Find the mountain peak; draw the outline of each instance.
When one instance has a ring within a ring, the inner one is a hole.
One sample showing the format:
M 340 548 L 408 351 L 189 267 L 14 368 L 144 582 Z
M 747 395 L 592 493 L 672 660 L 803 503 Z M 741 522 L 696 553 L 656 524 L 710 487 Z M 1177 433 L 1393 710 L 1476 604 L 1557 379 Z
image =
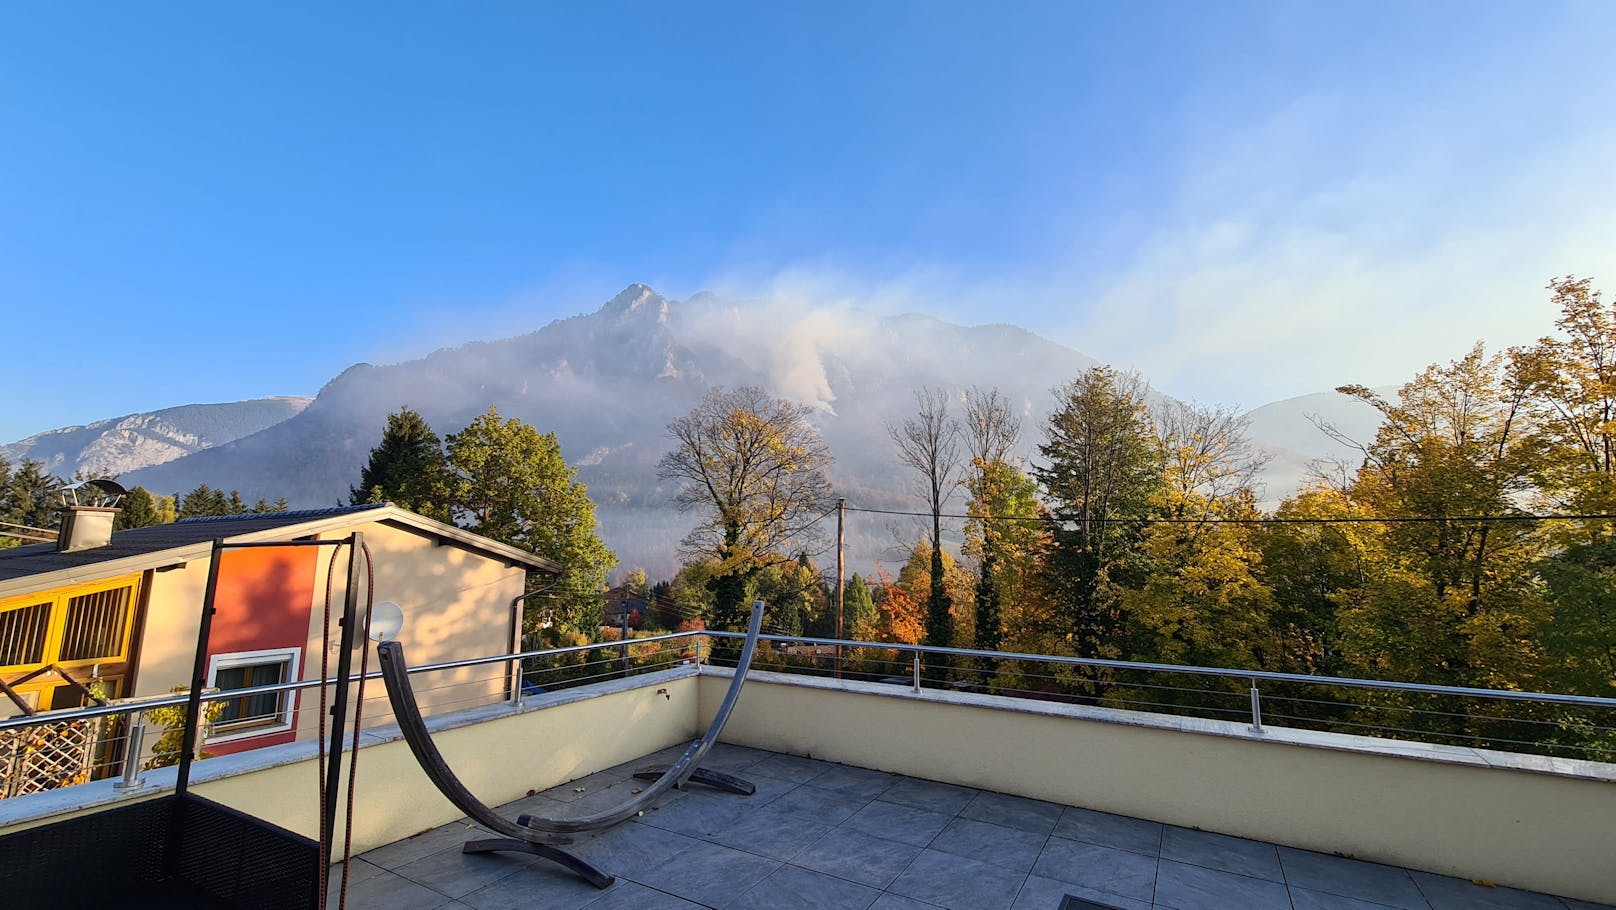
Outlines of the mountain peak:
M 634 282 L 610 300 L 598 311 L 598 315 L 614 320 L 617 325 L 636 324 L 647 319 L 659 325 L 666 325 L 669 302 L 649 286 Z

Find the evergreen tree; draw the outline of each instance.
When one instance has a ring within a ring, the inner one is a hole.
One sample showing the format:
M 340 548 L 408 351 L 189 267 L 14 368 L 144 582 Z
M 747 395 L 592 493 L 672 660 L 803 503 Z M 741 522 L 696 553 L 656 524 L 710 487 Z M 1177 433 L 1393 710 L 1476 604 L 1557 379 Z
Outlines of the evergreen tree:
M 1057 518 L 1042 581 L 1052 609 L 1052 631 L 1065 649 L 1082 657 L 1118 656 L 1123 627 L 1119 590 L 1142 579 L 1137 551 L 1145 518 L 1150 514 L 1152 496 L 1161 485 L 1161 461 L 1145 404 L 1146 387 L 1140 377 L 1100 366 L 1086 371 L 1066 386 L 1056 389 L 1057 408 L 1044 425 L 1046 441 L 1038 447 L 1044 464 L 1033 469 Z
M 843 623 L 845 638 L 861 641 L 870 641 L 874 639 L 878 617 L 875 605 L 870 591 L 866 583 L 859 573 L 855 572 L 844 588 L 844 608 Z
M 228 495 L 223 491 L 203 483 L 179 499 L 178 512 L 178 519 L 202 517 L 222 516 L 232 514 L 232 504 Z M 239 503 L 239 494 L 235 498 Z
M 3 504 L 0 509 L 4 521 L 36 528 L 53 528 L 58 526 L 60 502 L 58 492 L 63 484 L 60 479 L 46 472 L 44 463 L 33 459 L 25 459 L 11 474 L 6 485 Z
M 115 520 L 115 529 L 119 530 L 146 527 L 162 523 L 162 517 L 156 500 L 145 488 L 138 486 L 129 491 L 120 504 L 122 510 Z
M 555 621 L 578 629 L 598 625 L 607 572 L 617 560 L 597 536 L 594 509 L 584 485 L 575 480 L 575 471 L 564 461 L 555 434 L 544 434 L 516 419 L 503 419 L 492 407 L 462 431 L 447 438 L 448 464 L 453 473 L 453 501 L 458 522 L 472 532 L 526 549 L 559 564 Z
M 372 449 L 366 465 L 362 467 L 358 485 L 350 489 L 350 503 L 355 504 L 389 502 L 419 514 L 445 522 L 452 521 L 451 499 L 453 483 L 439 438 L 420 413 L 407 406 L 389 415 L 379 444 Z

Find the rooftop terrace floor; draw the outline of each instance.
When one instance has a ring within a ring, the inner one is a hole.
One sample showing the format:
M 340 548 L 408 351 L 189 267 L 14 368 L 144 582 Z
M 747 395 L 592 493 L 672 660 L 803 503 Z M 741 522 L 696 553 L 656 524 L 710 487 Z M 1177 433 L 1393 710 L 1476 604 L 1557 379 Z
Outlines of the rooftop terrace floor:
M 1246 910 L 1591 910 L 1599 905 L 1413 871 L 817 760 L 719 744 L 704 764 L 742 776 L 758 787 L 746 798 L 697 786 L 670 793 L 641 817 L 581 841 L 570 848 L 619 878 L 613 888 L 599 891 L 551 862 L 515 854 L 465 855 L 463 841 L 480 835 L 463 820 L 384 846 L 353 861 L 347 906 L 356 910 L 615 910 L 707 907 L 836 910 L 1059 910 L 1068 894 L 1102 907 Z M 633 770 L 677 757 L 680 746 L 505 805 L 503 813 L 560 816 L 600 811 L 622 802 L 636 786 Z

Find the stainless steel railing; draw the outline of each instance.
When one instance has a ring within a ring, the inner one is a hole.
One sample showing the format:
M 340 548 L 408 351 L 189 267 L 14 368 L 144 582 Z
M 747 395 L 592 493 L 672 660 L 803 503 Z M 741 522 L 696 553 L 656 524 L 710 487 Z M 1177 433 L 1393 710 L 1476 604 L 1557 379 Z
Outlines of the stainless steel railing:
M 832 674 L 836 668 L 826 657 L 786 659 L 784 650 L 798 645 L 866 655 L 854 676 L 904 683 L 902 691 L 955 687 L 1030 698 L 1047 698 L 1192 716 L 1200 714 L 1243 719 L 1258 734 L 1271 727 L 1320 727 L 1432 741 L 1457 738 L 1487 746 L 1616 760 L 1616 698 L 1466 687 L 1290 673 L 799 636 L 763 635 L 759 639 L 777 648 L 759 657 L 755 669 Z M 709 631 L 665 633 L 638 638 L 444 661 L 410 668 L 411 676 L 497 667 L 497 674 L 450 682 L 438 689 L 461 687 L 472 693 L 459 701 L 440 699 L 436 711 L 504 699 L 520 705 L 526 684 L 575 685 L 707 660 L 713 642 L 745 639 L 741 633 Z M 100 762 L 96 776 L 122 772 L 122 788 L 139 787 L 142 740 L 152 740 L 155 725 L 137 723 L 137 714 L 186 705 L 186 693 L 0 720 L 0 735 L 41 726 L 124 717 L 124 724 L 92 750 Z M 1355 716 L 1331 719 L 1286 712 L 1285 705 L 1297 705 L 1317 712 L 1399 712 L 1416 719 L 1446 719 L 1452 725 L 1498 723 L 1547 734 L 1570 730 L 1586 741 L 1607 745 L 1554 747 L 1550 739 L 1439 732 L 1393 721 L 1375 722 Z M 1379 693 L 1389 696 L 1488 702 L 1521 706 L 1544 716 L 1509 717 L 1483 713 L 1289 695 L 1287 687 Z M 204 693 L 203 704 L 264 694 L 297 692 L 338 683 L 331 677 Z M 1055 669 L 1055 674 L 1020 673 L 1045 686 L 1041 689 L 994 683 L 995 669 L 1018 664 Z M 1221 689 L 1192 688 L 1151 681 L 1152 675 L 1214 679 L 1230 684 Z M 941 659 L 958 668 L 949 678 L 927 678 L 922 674 Z M 1107 673 L 1108 679 L 1060 677 L 1061 669 Z M 1225 699 L 1230 706 L 1180 703 L 1185 696 L 1209 702 Z M 1086 692 L 1080 696 L 1056 691 L 1058 684 Z

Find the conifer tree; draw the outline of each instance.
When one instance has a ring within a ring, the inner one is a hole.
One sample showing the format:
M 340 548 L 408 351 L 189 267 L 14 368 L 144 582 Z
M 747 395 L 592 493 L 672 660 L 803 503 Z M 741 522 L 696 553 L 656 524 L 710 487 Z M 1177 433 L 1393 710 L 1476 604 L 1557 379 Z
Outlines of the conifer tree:
M 1136 549 L 1153 495 L 1161 483 L 1160 459 L 1146 406 L 1146 386 L 1139 376 L 1098 365 L 1056 391 L 1057 408 L 1045 425 L 1046 441 L 1038 447 L 1044 464 L 1033 469 L 1056 516 L 1050 553 L 1045 565 L 1044 586 L 1054 611 L 1055 631 L 1073 653 L 1082 657 L 1118 656 L 1122 626 L 1120 589 L 1141 580 Z
M 146 527 L 162 523 L 157 501 L 144 487 L 136 486 L 122 500 L 120 504 L 122 510 L 115 520 L 115 529 L 119 530 Z
M 361 470 L 359 483 L 350 489 L 350 504 L 391 502 L 400 507 L 440 521 L 452 522 L 451 495 L 452 484 L 440 439 L 420 413 L 406 406 L 389 415 L 380 441 Z

